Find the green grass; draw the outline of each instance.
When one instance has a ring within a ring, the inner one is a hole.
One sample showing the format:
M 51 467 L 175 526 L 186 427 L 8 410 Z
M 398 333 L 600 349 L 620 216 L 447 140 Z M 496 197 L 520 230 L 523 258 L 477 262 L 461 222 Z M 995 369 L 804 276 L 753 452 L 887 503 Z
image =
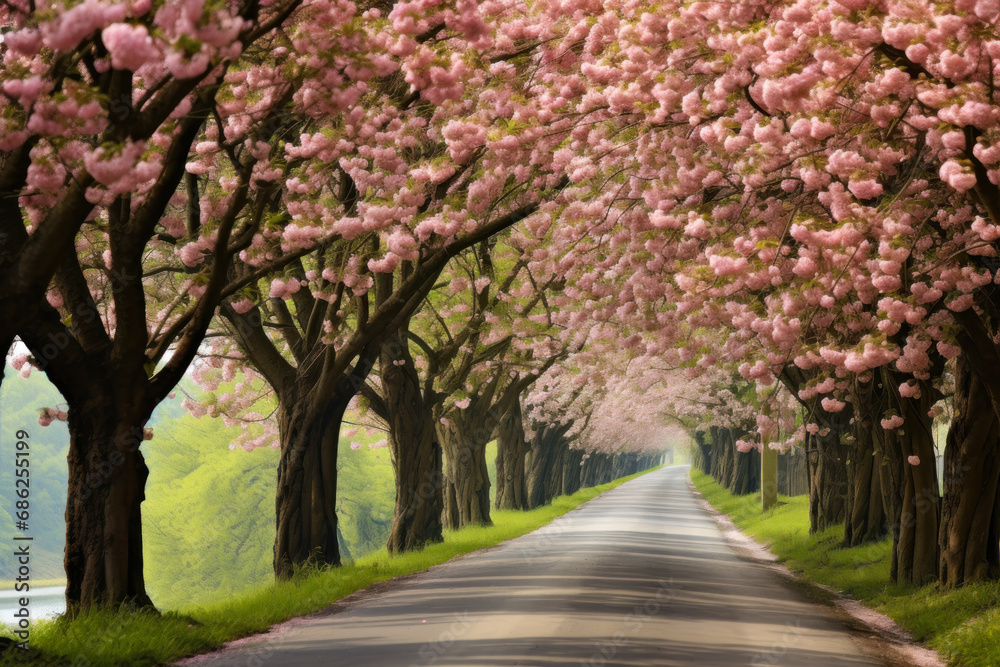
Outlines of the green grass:
M 959 667 L 996 667 L 1000 662 L 1000 583 L 970 585 L 954 591 L 942 591 L 934 584 L 918 588 L 897 586 L 889 583 L 891 540 L 850 548 L 842 548 L 843 526 L 837 526 L 813 535 L 809 534 L 808 496 L 780 497 L 781 504 L 766 513 L 761 512 L 759 495 L 734 496 L 702 472 L 692 468 L 691 477 L 696 487 L 711 505 L 729 516 L 742 531 L 769 547 L 782 563 L 801 574 L 806 580 L 835 588 L 889 616 L 912 633 L 915 639 L 938 651 L 950 664 Z
M 30 652 L 8 651 L 0 660 L 3 665 L 81 664 L 90 667 L 162 664 L 215 648 L 230 640 L 266 630 L 276 623 L 319 610 L 353 592 L 366 588 L 374 583 L 422 571 L 455 557 L 529 533 L 602 493 L 644 473 L 640 473 L 600 486 L 581 490 L 572 495 L 558 497 L 549 505 L 529 511 L 494 511 L 492 527 L 471 527 L 456 531 L 446 531 L 444 542 L 427 547 L 421 551 L 392 557 L 384 549 L 340 568 L 302 573 L 290 581 L 268 584 L 250 593 L 219 603 L 157 615 L 150 613 L 96 611 L 76 619 L 36 622 L 31 629 Z

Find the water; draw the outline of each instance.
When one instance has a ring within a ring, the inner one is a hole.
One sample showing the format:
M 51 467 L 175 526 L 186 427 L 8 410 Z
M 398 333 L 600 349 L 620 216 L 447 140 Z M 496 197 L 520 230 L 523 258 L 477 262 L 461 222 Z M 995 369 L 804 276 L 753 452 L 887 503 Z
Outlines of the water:
M 29 601 L 28 607 L 31 619 L 51 618 L 65 611 L 65 589 L 61 586 L 33 588 L 26 592 L 17 592 L 13 590 L 0 590 L 0 622 L 9 625 L 16 625 L 14 614 L 20 607 L 18 600 L 22 597 L 28 597 Z

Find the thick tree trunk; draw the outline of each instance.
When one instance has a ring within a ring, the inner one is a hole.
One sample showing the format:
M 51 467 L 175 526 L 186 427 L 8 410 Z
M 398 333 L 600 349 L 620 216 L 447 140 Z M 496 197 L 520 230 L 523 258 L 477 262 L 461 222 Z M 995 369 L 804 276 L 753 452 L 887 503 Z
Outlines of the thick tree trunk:
M 854 546 L 880 540 L 888 534 L 889 529 L 883 502 L 880 471 L 881 463 L 876 454 L 875 438 L 883 437 L 880 421 L 886 406 L 874 390 L 873 382 L 856 383 L 854 407 L 853 440 L 848 469 L 848 505 L 846 514 L 844 546 Z
M 800 449 L 796 448 L 778 456 L 778 475 L 779 493 L 787 496 L 806 495 L 809 489 L 806 468 L 806 458 L 804 452 Z
M 557 442 L 568 429 L 566 425 L 539 425 L 530 444 L 531 448 L 526 459 L 527 487 L 528 504 L 530 508 L 539 507 L 548 503 L 551 499 L 548 480 L 552 476 L 555 469 L 555 460 L 557 456 Z
M 583 462 L 581 469 L 581 484 L 582 488 L 588 488 L 597 485 L 598 472 L 601 460 L 599 455 L 595 453 L 589 453 L 584 455 Z
M 822 531 L 845 520 L 847 500 L 849 448 L 844 443 L 844 435 L 847 429 L 850 414 L 847 410 L 837 413 L 828 413 L 817 403 L 814 407 L 812 417 L 822 429 L 819 434 L 807 434 L 806 445 L 810 500 L 810 532 Z
M 605 453 L 606 454 L 601 454 L 600 465 L 598 471 L 597 484 L 600 485 L 606 484 L 610 482 L 614 479 L 612 474 L 614 459 L 613 455 Z
M 932 435 L 932 419 L 927 415 L 932 403 L 930 387 L 922 386 L 920 398 L 905 398 L 900 396 L 897 389 L 900 379 L 884 370 L 878 381 L 887 393 L 889 409 L 903 418 L 903 424 L 897 428 L 884 431 L 883 437 L 874 439 L 882 464 L 880 470 L 884 501 L 893 536 L 893 547 L 890 575 L 893 582 L 921 585 L 936 579 L 938 568 L 938 534 L 940 502 L 935 464 L 935 454 Z M 919 464 L 913 465 L 908 461 L 911 456 L 918 456 Z
M 883 502 L 879 464 L 876 458 L 873 437 L 873 428 L 857 428 L 849 465 L 848 478 L 848 505 L 845 523 L 845 546 L 854 546 L 880 540 L 889 533 Z
M 405 332 L 400 332 L 389 338 L 384 346 L 380 366 L 385 412 L 383 416 L 388 426 L 390 450 L 395 472 L 396 495 L 394 516 L 387 544 L 389 553 L 398 553 L 423 548 L 426 544 L 443 541 L 442 515 L 444 507 L 442 465 L 442 449 L 437 436 L 433 411 L 426 403 L 421 389 L 419 375 L 406 347 Z
M 555 498 L 563 494 L 563 470 L 568 449 L 568 443 L 563 437 L 559 437 L 554 444 L 555 449 L 549 473 L 546 480 L 545 489 L 545 504 L 549 503 Z
M 713 476 L 719 484 L 730 491 L 736 465 L 735 457 L 737 453 L 734 447 L 730 429 L 717 427 L 712 427 L 711 431 L 713 443 L 713 460 L 718 462 L 714 467 Z
M 148 471 L 140 450 L 145 420 L 116 408 L 112 397 L 96 395 L 82 405 L 71 407 L 69 414 L 70 447 L 67 459 L 69 477 L 67 497 L 65 562 L 67 608 L 71 614 L 96 606 L 119 606 L 123 604 L 153 607 L 144 587 L 141 508 Z
M 529 448 L 524 431 L 521 405 L 518 399 L 503 417 L 498 427 L 497 436 L 496 478 L 497 485 L 495 505 L 496 509 L 506 509 L 525 510 L 529 508 L 525 466 Z
M 452 530 L 456 530 L 461 527 L 457 502 L 455 486 L 451 478 L 447 475 L 443 475 L 443 498 L 444 508 L 442 517 L 442 521 L 445 527 Z
M 939 578 L 942 586 L 953 588 L 970 582 L 1000 579 L 1000 522 L 998 484 L 1000 480 L 1000 425 L 985 387 L 963 354 L 957 361 L 955 382 L 954 407 L 955 412 L 944 453 L 944 494 L 941 505 Z
M 562 490 L 564 495 L 571 495 L 581 488 L 581 476 L 584 451 L 577 449 L 569 448 L 566 452 L 562 472 L 563 476 L 562 485 Z
M 404 438 L 396 442 L 393 454 L 398 462 L 396 481 L 396 499 L 394 515 L 387 546 L 389 553 L 397 553 L 421 548 L 428 544 L 443 541 L 442 515 L 444 506 L 443 491 L 442 452 L 435 429 L 431 426 L 414 432 L 409 444 Z
M 727 443 L 727 449 L 732 451 L 732 473 L 727 485 L 728 490 L 735 495 L 746 495 L 760 491 L 761 463 L 760 453 L 754 448 L 745 453 L 737 450 L 736 441 L 746 433 L 731 428 L 721 429 L 723 438 Z
M 490 510 L 490 483 L 485 453 L 486 445 L 491 435 L 490 429 L 467 410 L 457 410 L 449 415 L 447 424 L 438 424 L 439 438 L 445 453 L 446 478 L 452 487 L 454 516 L 450 516 L 446 508 L 449 527 L 463 527 L 471 525 L 491 525 Z
M 343 415 L 351 396 L 341 397 L 320 411 L 311 411 L 309 398 L 297 396 L 293 401 L 286 397 L 279 401 L 279 433 L 281 449 L 277 478 L 276 509 L 276 536 L 273 564 L 276 578 L 288 578 L 298 568 L 308 564 L 335 566 L 340 564 L 336 508 L 338 440 Z

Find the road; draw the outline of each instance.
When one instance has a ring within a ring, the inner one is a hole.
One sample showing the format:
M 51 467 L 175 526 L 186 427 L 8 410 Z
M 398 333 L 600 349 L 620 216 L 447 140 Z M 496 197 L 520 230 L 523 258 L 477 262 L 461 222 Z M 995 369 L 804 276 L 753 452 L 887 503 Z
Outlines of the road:
M 233 648 L 184 662 L 201 667 L 248 665 L 292 667 L 319 665 L 387 667 L 430 665 L 517 665 L 546 666 L 636 665 L 719 667 L 771 665 L 812 667 L 880 665 L 865 657 L 841 625 L 821 606 L 807 601 L 773 572 L 737 557 L 686 485 L 687 467 L 669 467 L 645 475 L 599 497 L 535 533 L 440 566 L 336 614 L 299 620 L 269 634 L 243 641 Z

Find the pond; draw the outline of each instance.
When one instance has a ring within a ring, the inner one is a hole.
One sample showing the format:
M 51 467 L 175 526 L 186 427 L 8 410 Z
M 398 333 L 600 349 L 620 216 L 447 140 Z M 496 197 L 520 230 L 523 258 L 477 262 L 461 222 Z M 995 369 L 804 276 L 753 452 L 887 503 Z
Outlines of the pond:
M 65 589 L 61 586 L 46 587 L 34 588 L 27 592 L 17 592 L 13 590 L 0 590 L 0 621 L 10 626 L 16 624 L 14 614 L 19 608 L 18 600 L 22 597 L 29 597 L 29 607 L 30 619 L 51 618 L 65 611 Z

